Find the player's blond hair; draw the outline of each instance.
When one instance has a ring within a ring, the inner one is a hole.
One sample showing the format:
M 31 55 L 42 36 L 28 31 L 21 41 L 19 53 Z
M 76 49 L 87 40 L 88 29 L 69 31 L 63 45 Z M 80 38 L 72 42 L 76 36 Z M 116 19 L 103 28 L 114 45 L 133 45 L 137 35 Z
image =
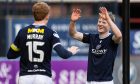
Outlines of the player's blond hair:
M 45 19 L 46 15 L 48 15 L 50 10 L 50 8 L 47 3 L 43 2 L 38 2 L 34 4 L 32 8 L 32 12 L 35 20 L 37 21 L 41 21 L 41 20 Z

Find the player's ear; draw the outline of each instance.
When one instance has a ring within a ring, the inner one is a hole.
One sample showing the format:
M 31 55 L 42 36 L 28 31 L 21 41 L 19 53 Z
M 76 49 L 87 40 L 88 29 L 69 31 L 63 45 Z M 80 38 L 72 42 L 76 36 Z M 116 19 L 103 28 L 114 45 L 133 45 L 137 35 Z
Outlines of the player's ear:
M 50 14 L 46 15 L 45 19 L 48 20 L 50 16 Z

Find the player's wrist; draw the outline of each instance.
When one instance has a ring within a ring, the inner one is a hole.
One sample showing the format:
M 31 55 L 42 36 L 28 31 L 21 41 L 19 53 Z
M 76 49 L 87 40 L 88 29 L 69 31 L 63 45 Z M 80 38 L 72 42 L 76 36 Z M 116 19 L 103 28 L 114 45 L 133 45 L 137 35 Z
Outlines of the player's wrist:
M 112 19 L 110 17 L 106 19 L 108 22 L 112 21 Z
M 77 21 L 70 19 L 70 23 L 71 22 L 75 23 Z

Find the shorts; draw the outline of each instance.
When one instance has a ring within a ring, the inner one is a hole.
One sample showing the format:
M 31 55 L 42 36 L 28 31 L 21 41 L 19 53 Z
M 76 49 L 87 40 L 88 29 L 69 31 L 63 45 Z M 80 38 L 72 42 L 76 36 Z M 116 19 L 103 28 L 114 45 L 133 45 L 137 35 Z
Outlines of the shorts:
M 27 75 L 23 76 L 20 76 L 18 82 L 18 84 L 52 84 L 53 82 L 52 83 L 52 78 L 49 77 L 44 75 Z
M 87 84 L 114 84 L 113 80 L 111 81 L 99 82 L 93 81 L 85 83 Z

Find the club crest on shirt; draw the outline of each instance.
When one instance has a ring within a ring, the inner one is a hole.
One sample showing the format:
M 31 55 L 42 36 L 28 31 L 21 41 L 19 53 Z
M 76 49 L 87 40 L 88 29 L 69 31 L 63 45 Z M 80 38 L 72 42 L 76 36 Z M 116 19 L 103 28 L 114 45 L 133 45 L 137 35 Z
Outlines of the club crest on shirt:
M 98 44 L 96 47 L 96 49 L 100 49 L 101 48 L 101 44 Z
M 100 43 L 102 43 L 102 40 L 100 40 Z

